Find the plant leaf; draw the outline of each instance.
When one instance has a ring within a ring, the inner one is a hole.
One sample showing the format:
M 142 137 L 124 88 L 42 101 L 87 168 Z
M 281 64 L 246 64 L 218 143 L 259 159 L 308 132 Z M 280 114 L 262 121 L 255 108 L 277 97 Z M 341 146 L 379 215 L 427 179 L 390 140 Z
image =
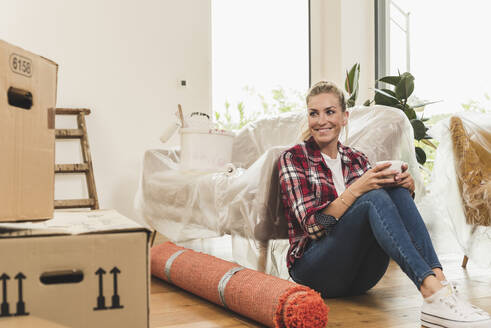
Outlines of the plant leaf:
M 402 110 L 407 110 L 411 108 L 407 103 L 403 105 L 404 104 L 400 103 L 395 106 L 396 107 Z
M 421 120 L 415 119 L 413 119 L 410 121 L 414 131 L 414 138 L 419 141 L 420 140 L 424 138 L 426 134 L 426 128 L 424 124 Z
M 420 141 L 427 145 L 433 147 L 435 149 L 437 149 L 437 146 L 430 141 L 426 139 L 425 140 L 426 137 Z
M 412 74 L 408 72 L 405 72 L 401 74 L 400 73 L 401 79 L 406 78 L 408 78 L 413 80 L 415 79 L 413 75 Z
M 245 115 L 245 110 L 243 101 L 240 101 L 237 105 L 237 109 L 239 113 L 239 121 L 242 122 L 244 121 Z
M 349 72 L 347 70 L 345 84 L 345 89 L 349 95 L 351 95 L 357 93 L 360 68 L 360 65 L 361 64 L 357 63 L 352 66 L 352 67 Z M 356 96 L 355 99 L 356 101 Z
M 415 147 L 415 151 L 417 160 L 422 166 L 426 161 L 426 154 L 423 149 L 419 147 Z
M 350 80 L 351 81 L 348 70 L 346 70 L 345 87 L 345 91 L 349 94 L 351 94 L 351 84 Z
M 403 110 L 406 115 L 407 116 L 409 120 L 413 120 L 417 118 L 415 111 L 410 107 L 406 105 L 406 108 L 404 109 Z
M 399 103 L 399 100 L 394 92 L 395 91 L 393 91 L 389 89 L 376 89 L 378 88 L 374 89 L 376 93 L 379 93 L 390 98 L 392 98 L 398 101 Z
M 357 66 L 354 72 L 353 82 L 352 84 L 353 86 L 352 91 L 353 89 L 352 96 L 355 103 L 358 96 L 359 86 L 360 63 L 358 63 L 355 65 Z
M 355 99 L 354 101 L 353 97 L 350 97 L 346 102 L 346 106 L 349 108 L 353 107 L 355 104 Z
M 442 102 L 442 100 L 438 100 L 436 101 L 430 101 L 422 103 L 416 105 L 412 105 L 413 108 L 417 108 L 425 106 L 431 104 Z
M 401 79 L 399 83 L 397 84 L 395 88 L 395 92 L 398 98 L 401 99 L 407 99 L 411 95 L 414 90 L 414 78 L 410 73 L 406 72 L 401 75 Z
M 398 99 L 393 91 L 388 89 L 375 89 L 375 93 L 374 100 L 376 104 L 384 105 L 393 107 L 401 102 Z
M 388 84 L 394 85 L 394 86 L 398 85 L 401 79 L 401 76 L 387 76 L 380 78 L 378 81 L 384 82 Z

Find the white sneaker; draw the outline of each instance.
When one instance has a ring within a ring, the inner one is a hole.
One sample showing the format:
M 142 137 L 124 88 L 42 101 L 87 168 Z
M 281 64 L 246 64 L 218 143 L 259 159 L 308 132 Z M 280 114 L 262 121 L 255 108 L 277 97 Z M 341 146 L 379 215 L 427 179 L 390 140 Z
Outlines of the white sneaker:
M 423 327 L 438 328 L 491 328 L 491 317 L 488 313 L 477 307 L 471 304 L 457 295 L 455 288 L 450 282 L 440 290 L 424 300 L 421 310 L 421 323 Z

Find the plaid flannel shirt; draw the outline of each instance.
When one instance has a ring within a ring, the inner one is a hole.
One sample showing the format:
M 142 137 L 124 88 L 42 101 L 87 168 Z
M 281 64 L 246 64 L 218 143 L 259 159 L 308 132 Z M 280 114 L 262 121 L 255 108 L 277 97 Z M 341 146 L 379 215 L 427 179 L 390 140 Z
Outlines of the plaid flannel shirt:
M 326 233 L 326 228 L 316 220 L 316 216 L 334 200 L 338 197 L 334 184 L 331 171 L 323 160 L 320 149 L 312 137 L 303 143 L 295 145 L 281 154 L 278 162 L 281 191 L 281 195 L 285 216 L 288 222 L 290 246 L 286 260 L 289 269 L 296 259 L 301 257 L 311 241 L 322 238 Z M 364 154 L 351 148 L 345 146 L 338 142 L 338 149 L 342 162 L 342 168 L 345 184 L 347 187 L 371 167 Z

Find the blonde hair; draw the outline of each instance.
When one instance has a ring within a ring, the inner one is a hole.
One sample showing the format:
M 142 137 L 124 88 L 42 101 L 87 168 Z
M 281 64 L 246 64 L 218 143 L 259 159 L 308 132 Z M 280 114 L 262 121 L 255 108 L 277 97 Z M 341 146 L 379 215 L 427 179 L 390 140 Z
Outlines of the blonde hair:
M 336 95 L 338 98 L 340 106 L 341 106 L 342 112 L 346 112 L 346 103 L 345 96 L 342 90 L 337 85 L 332 82 L 328 81 L 319 81 L 312 86 L 309 90 L 306 97 L 306 101 L 307 107 L 311 98 L 320 94 L 326 93 Z M 305 141 L 311 137 L 311 132 L 308 126 L 308 120 L 304 120 L 303 125 L 302 131 L 300 135 L 300 141 Z

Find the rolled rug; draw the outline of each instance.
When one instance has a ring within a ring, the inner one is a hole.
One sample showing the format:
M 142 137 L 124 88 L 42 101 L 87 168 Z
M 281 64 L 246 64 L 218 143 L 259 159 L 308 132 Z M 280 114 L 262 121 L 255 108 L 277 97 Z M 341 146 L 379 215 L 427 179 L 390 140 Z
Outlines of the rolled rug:
M 151 248 L 151 273 L 155 276 L 210 301 L 270 327 L 283 328 L 322 328 L 327 325 L 329 309 L 324 302 L 319 293 L 305 286 L 296 284 L 279 278 L 242 267 L 234 263 L 178 246 L 170 242 L 167 242 Z

